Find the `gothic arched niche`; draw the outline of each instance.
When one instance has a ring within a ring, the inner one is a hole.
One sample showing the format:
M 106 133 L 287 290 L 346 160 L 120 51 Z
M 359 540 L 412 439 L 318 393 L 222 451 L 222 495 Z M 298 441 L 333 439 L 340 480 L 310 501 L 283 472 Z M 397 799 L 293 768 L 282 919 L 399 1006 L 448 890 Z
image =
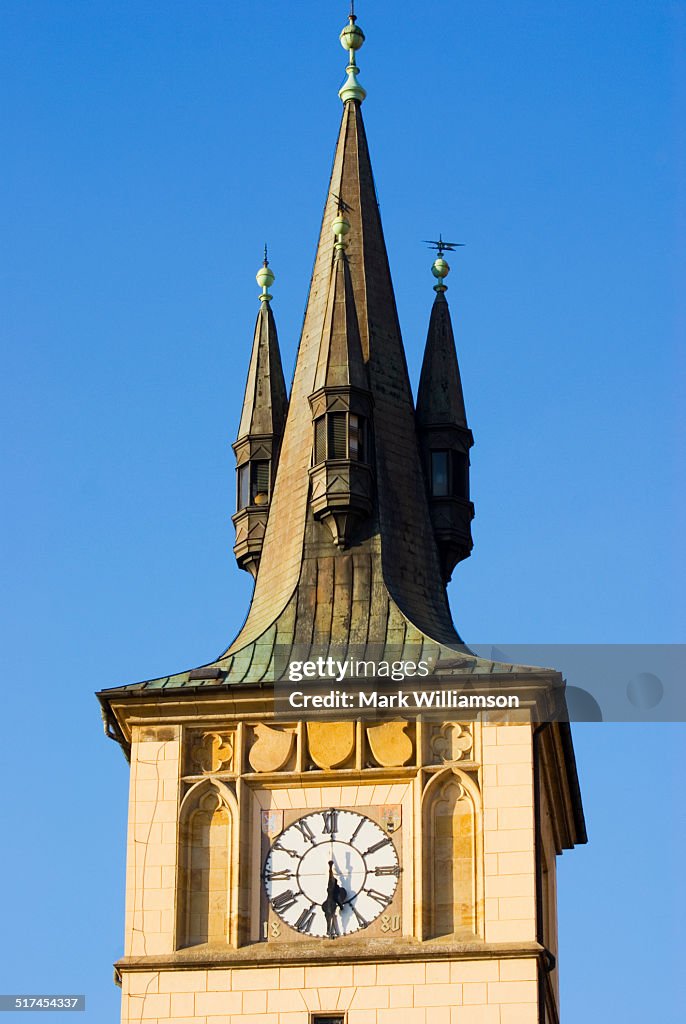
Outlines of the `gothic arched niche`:
M 223 790 L 216 784 L 202 783 L 190 791 L 182 807 L 179 894 L 179 946 L 189 946 L 207 943 L 225 943 L 229 942 L 231 883 L 231 861 L 234 819 L 231 804 Z
M 425 933 L 427 938 L 435 938 L 468 932 L 474 935 L 477 930 L 477 828 L 476 797 L 467 779 L 453 770 L 434 776 L 425 793 L 424 830 L 425 896 Z

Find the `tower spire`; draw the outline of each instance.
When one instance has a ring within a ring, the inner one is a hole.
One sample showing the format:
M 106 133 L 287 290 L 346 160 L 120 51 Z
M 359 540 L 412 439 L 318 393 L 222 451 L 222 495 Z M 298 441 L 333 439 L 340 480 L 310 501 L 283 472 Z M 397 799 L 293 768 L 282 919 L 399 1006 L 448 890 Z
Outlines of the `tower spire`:
M 357 84 L 349 78 L 342 91 L 343 112 L 326 200 L 294 375 L 286 424 L 253 599 L 246 622 L 226 655 L 232 655 L 275 631 L 280 643 L 384 644 L 389 636 L 406 638 L 408 642 L 462 643 L 452 623 L 432 521 L 417 437 L 414 407 L 397 312 Z M 341 36 L 344 47 L 353 56 L 364 38 L 352 15 Z
M 463 244 L 445 242 L 440 234 L 438 240 L 426 243 L 438 253 L 430 269 L 437 282 L 434 288 L 436 295 L 431 313 L 418 391 L 416 412 L 417 428 L 428 491 L 432 523 L 441 558 L 443 579 L 448 582 L 456 565 L 470 554 L 473 545 L 470 524 L 475 512 L 469 496 L 469 451 L 473 444 L 473 436 L 468 426 L 450 311 L 445 294 L 447 290 L 445 280 L 451 269 L 443 255 Z
M 288 404 L 275 321 L 270 304 L 273 296 L 268 292 L 276 277 L 270 267 L 265 243 L 263 263 L 256 275 L 256 280 L 261 289 L 260 301 L 237 440 L 233 445 L 237 463 L 237 511 L 232 518 L 236 531 L 235 556 L 240 567 L 256 576 L 261 556 L 271 497 L 285 424 Z

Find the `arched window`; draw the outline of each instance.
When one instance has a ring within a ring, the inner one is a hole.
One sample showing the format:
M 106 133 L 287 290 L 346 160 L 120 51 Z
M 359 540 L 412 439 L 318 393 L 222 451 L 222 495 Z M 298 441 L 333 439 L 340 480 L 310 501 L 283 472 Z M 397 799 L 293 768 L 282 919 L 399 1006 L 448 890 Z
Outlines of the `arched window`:
M 218 787 L 201 784 L 196 793 L 191 792 L 182 814 L 179 889 L 179 946 L 189 946 L 208 943 L 226 943 L 230 941 L 230 876 L 234 813 Z
M 473 795 L 460 778 L 451 771 L 435 777 L 425 795 L 424 850 L 426 907 L 425 926 L 426 938 L 477 932 L 477 900 L 476 809 Z

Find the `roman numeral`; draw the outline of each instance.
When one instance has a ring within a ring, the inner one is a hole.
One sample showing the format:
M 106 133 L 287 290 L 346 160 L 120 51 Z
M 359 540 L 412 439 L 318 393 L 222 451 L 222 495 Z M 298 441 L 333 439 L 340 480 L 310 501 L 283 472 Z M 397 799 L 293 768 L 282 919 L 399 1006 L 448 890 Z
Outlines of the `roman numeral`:
M 391 902 L 391 897 L 384 894 L 380 893 L 373 889 L 364 889 L 363 892 L 380 904 L 384 908 L 388 906 Z
M 400 869 L 398 865 L 393 865 L 391 866 L 387 866 L 375 867 L 374 872 L 375 876 L 379 877 L 384 876 L 392 876 L 399 877 Z
M 265 880 L 270 881 L 287 880 L 295 876 L 293 872 L 287 869 L 276 871 L 265 871 Z
M 314 920 L 314 904 L 308 909 L 304 910 L 294 925 L 294 928 L 308 934 Z
M 365 851 L 366 852 L 362 855 L 366 857 L 371 854 L 376 852 L 381 849 L 385 846 L 391 843 L 391 838 L 385 837 Z
M 323 812 L 323 832 L 326 834 L 333 834 L 337 833 L 338 825 L 338 811 L 333 809 Z
M 362 817 L 351 837 L 350 841 L 351 845 L 354 841 L 357 835 L 365 823 L 365 819 Z
M 302 837 L 314 844 L 315 844 L 315 837 L 309 825 L 306 821 L 302 820 L 294 823 L 296 828 L 301 833 Z
M 340 932 L 336 918 L 332 915 L 328 922 L 328 928 L 327 937 L 332 938 L 340 937 Z
M 358 912 L 353 902 L 350 906 L 359 924 L 360 928 L 364 928 L 368 926 L 369 922 Z
M 283 846 L 279 840 L 274 844 L 273 849 L 278 851 L 283 852 L 292 858 L 299 858 L 299 854 L 295 851 L 287 848 Z
M 287 891 L 276 896 L 271 900 L 272 906 L 277 912 L 281 913 L 287 910 L 297 902 L 298 896 L 288 889 Z

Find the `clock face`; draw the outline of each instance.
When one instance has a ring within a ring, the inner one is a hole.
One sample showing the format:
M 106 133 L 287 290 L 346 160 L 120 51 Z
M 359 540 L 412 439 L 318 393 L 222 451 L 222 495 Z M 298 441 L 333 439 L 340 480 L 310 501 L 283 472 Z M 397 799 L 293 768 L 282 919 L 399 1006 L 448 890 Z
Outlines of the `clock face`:
M 271 906 L 282 921 L 300 933 L 311 936 L 335 938 L 357 932 L 367 927 L 392 903 L 400 872 L 397 853 L 391 838 L 372 820 L 354 811 L 328 809 L 310 813 L 291 824 L 272 845 L 263 870 L 264 887 Z

